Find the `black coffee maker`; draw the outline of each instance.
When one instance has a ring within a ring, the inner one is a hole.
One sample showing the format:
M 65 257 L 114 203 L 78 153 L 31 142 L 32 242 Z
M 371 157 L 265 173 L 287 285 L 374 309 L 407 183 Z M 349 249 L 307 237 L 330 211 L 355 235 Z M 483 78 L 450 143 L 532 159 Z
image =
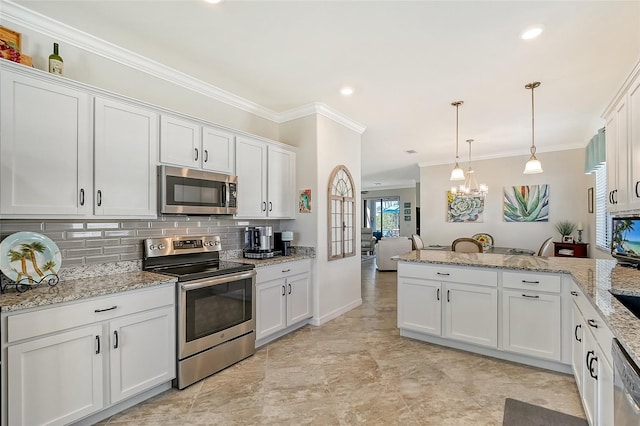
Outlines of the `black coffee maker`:
M 291 243 L 293 239 L 293 231 L 283 231 L 281 232 L 274 232 L 274 246 L 275 250 L 280 251 L 283 256 L 287 256 L 291 255 Z

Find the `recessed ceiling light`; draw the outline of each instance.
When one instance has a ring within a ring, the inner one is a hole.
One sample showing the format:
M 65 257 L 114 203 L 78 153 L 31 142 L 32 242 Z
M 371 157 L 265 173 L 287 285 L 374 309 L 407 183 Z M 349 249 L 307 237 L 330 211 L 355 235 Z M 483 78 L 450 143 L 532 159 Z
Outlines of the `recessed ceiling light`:
M 538 37 L 543 31 L 543 27 L 539 25 L 537 26 L 531 27 L 527 29 L 521 34 L 521 38 L 525 40 L 529 40 Z
M 354 91 L 352 87 L 346 86 L 340 90 L 340 93 L 345 96 L 349 96 L 353 94 Z
M 217 4 L 221 2 L 223 0 L 204 0 L 205 2 L 213 4 Z

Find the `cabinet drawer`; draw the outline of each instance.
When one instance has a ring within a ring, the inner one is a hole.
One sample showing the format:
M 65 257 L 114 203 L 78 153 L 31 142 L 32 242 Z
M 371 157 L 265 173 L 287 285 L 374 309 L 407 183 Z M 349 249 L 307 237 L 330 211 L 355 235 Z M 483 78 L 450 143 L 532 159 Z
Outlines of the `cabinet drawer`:
M 503 282 L 503 287 L 525 290 L 530 290 L 560 293 L 561 289 L 561 279 L 560 275 L 554 274 L 547 274 L 515 272 L 502 272 Z
M 256 282 L 258 284 L 276 279 L 289 277 L 290 276 L 310 271 L 310 259 L 300 260 L 301 261 L 286 262 L 276 265 L 256 268 L 257 275 Z
M 41 309 L 25 313 L 7 316 L 7 339 L 9 343 L 42 335 L 110 319 L 159 307 L 174 304 L 175 285 L 172 284 L 143 290 L 128 292 L 106 297 L 89 299 L 85 301 L 54 307 Z
M 401 262 L 399 266 L 399 275 L 409 277 L 447 282 L 467 283 L 472 284 L 490 286 L 497 286 L 497 271 L 478 268 L 469 268 L 421 264 L 415 263 Z

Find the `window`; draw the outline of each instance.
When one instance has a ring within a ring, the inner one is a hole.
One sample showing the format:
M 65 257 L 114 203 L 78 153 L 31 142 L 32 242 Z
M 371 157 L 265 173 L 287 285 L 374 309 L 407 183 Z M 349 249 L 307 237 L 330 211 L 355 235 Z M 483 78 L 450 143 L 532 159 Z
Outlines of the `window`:
M 337 166 L 333 171 L 329 179 L 328 198 L 328 260 L 334 260 L 355 255 L 355 196 L 353 180 L 349 171 L 345 166 Z
M 611 225 L 611 217 L 607 210 L 607 173 L 606 164 L 596 170 L 595 206 L 596 224 L 596 247 L 604 250 L 608 252 L 610 251 Z
M 365 200 L 364 206 L 367 213 L 365 217 L 364 226 L 372 228 L 377 238 L 396 237 L 400 236 L 400 214 L 403 214 L 400 210 L 400 197 L 386 197 L 375 199 L 371 199 Z

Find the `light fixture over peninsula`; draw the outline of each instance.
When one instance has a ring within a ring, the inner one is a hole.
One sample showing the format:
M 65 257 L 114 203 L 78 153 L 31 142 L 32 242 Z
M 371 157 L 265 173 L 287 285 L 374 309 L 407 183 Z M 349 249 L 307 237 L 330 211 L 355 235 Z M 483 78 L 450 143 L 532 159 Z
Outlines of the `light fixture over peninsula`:
M 458 114 L 459 106 L 463 104 L 463 101 L 456 101 L 451 103 L 451 105 L 456 107 L 456 161 L 453 169 L 451 173 L 450 180 L 455 181 L 464 180 L 465 178 L 464 172 L 459 165 L 459 156 L 458 133 Z
M 486 196 L 489 187 L 485 184 L 478 184 L 476 176 L 471 164 L 471 145 L 474 140 L 473 139 L 469 139 L 465 141 L 469 144 L 469 152 L 468 150 L 469 157 L 468 164 L 468 168 L 464 184 L 461 185 L 457 188 L 453 187 L 451 190 L 452 193 L 461 196 L 461 195 L 477 197 L 480 196 Z
M 531 154 L 530 158 L 525 165 L 524 174 L 535 174 L 544 172 L 540 162 L 535 155 L 536 149 L 534 139 L 534 123 L 535 125 L 534 116 L 534 89 L 540 86 L 541 82 L 531 82 L 533 83 L 526 84 L 524 88 L 531 90 L 531 108 L 532 114 L 531 125 L 532 137 L 530 150 Z

